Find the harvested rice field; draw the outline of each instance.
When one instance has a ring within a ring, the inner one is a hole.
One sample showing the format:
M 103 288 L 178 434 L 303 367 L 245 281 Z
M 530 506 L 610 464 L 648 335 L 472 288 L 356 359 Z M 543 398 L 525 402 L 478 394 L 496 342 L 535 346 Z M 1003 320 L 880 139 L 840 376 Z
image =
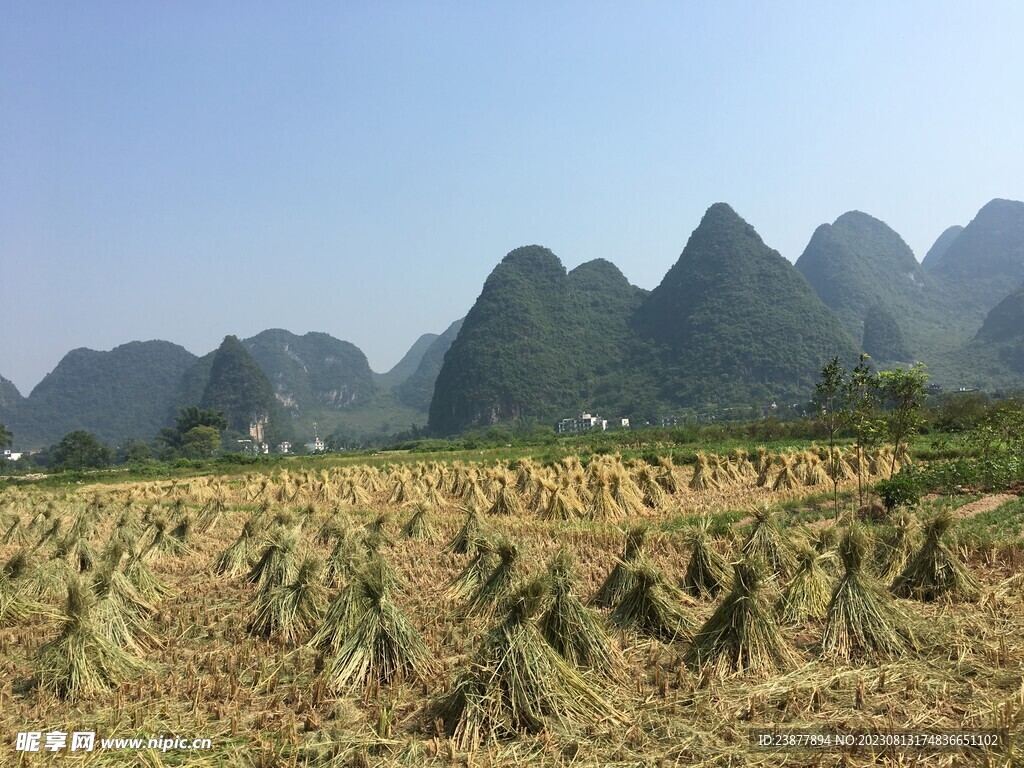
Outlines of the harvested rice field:
M 857 513 L 854 458 L 807 451 L 784 455 L 700 456 L 694 468 L 607 456 L 571 457 L 548 467 L 526 460 L 486 465 L 435 461 L 128 483 L 6 487 L 0 493 L 0 720 L 4 737 L 0 765 L 389 766 L 1010 766 L 1024 763 L 1024 562 L 1016 520 L 1024 514 L 1024 501 L 1010 496 L 957 513 L 976 497 L 935 498 L 885 517 Z M 100 739 L 209 739 L 209 749 L 102 743 Z M 45 748 L 53 732 L 96 734 L 93 749 Z M 862 457 L 863 473 L 892 471 L 892 455 Z M 831 475 L 839 479 L 841 519 L 833 519 Z M 992 742 L 988 747 L 947 745 L 956 738 Z

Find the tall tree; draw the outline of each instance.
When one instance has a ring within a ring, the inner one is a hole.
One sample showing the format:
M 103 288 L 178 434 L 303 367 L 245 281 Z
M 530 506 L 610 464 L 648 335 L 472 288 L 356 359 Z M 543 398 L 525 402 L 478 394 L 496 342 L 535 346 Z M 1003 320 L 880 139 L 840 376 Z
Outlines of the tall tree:
M 53 465 L 56 470 L 78 470 L 90 468 L 102 468 L 110 465 L 113 460 L 113 452 L 109 446 L 99 441 L 97 437 L 91 433 L 83 430 L 76 430 L 66 435 L 53 449 Z
M 838 464 L 842 459 L 836 450 L 836 436 L 844 422 L 844 412 L 842 404 L 842 397 L 848 374 L 841 364 L 838 357 L 834 357 L 822 370 L 820 380 L 815 386 L 814 400 L 819 421 L 827 431 L 829 436 L 829 469 L 833 485 L 835 518 L 839 518 L 838 489 L 840 473 Z
M 919 363 L 909 369 L 884 371 L 878 374 L 878 383 L 880 399 L 885 409 L 885 434 L 893 444 L 893 454 L 890 474 L 895 473 L 897 458 L 905 453 L 909 454 L 909 442 L 924 423 L 921 412 L 926 394 L 927 375 L 923 364 Z
M 855 435 L 855 449 L 857 457 L 858 501 L 859 506 L 864 507 L 864 498 L 865 453 L 877 445 L 881 437 L 881 424 L 878 418 L 879 396 L 879 384 L 877 376 L 873 373 L 869 355 L 861 354 L 859 364 L 854 368 L 843 389 L 844 401 L 844 416 Z
M 0 421 L 0 450 L 13 446 L 13 436 L 9 429 Z

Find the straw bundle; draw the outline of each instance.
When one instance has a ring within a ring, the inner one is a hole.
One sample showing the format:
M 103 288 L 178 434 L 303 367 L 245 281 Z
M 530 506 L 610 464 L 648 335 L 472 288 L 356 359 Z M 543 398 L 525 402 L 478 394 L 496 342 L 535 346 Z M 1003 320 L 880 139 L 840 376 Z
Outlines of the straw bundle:
M 668 584 L 661 573 L 648 562 L 639 559 L 632 567 L 632 585 L 613 609 L 610 615 L 612 622 L 623 629 L 632 630 L 642 635 L 668 642 L 691 637 L 696 626 L 692 619 L 684 612 L 681 602 L 684 596 Z
M 797 565 L 795 574 L 782 596 L 779 606 L 779 612 L 784 623 L 795 624 L 811 619 L 815 620 L 824 618 L 833 590 L 833 585 L 826 564 L 834 557 L 829 553 L 820 553 L 810 546 L 805 545 L 798 550 L 796 555 Z
M 403 527 L 400 534 L 404 538 L 415 540 L 426 540 L 431 538 L 433 534 L 433 529 L 426 517 L 429 508 L 427 502 L 418 502 L 414 509 L 413 514 Z
M 874 559 L 877 572 L 882 583 L 892 583 L 904 570 L 912 554 L 915 550 L 919 536 L 919 525 L 914 515 L 905 509 L 892 517 L 892 525 L 884 534 L 875 551 Z
M 542 519 L 553 520 L 564 520 L 577 519 L 584 516 L 583 503 L 571 486 L 565 483 L 551 482 L 546 482 L 545 487 L 549 492 L 547 503 L 541 514 Z
M 457 749 L 464 750 L 475 748 L 486 738 L 496 739 L 510 737 L 522 732 L 536 732 L 546 728 L 564 728 L 572 725 L 620 719 L 609 703 L 545 641 L 532 621 L 543 597 L 543 587 L 535 582 L 516 593 L 505 621 L 486 635 L 479 650 L 438 706 L 438 716 Z
M 30 595 L 30 585 L 24 581 L 30 566 L 28 553 L 23 549 L 14 554 L 5 564 L 0 572 L 0 628 L 11 626 L 24 620 L 34 613 L 42 609 L 42 605 L 37 603 Z
M 93 579 L 93 589 L 96 599 L 93 616 L 97 628 L 103 638 L 132 653 L 141 654 L 148 648 L 158 645 L 156 637 L 145 628 L 145 621 L 157 611 L 121 571 L 117 570 L 117 564 L 113 563 L 97 573 Z
M 817 454 L 807 451 L 802 454 L 802 460 L 804 468 L 803 479 L 804 486 L 815 486 L 827 484 L 831 481 L 822 461 Z
M 689 489 L 699 492 L 717 489 L 720 485 L 713 480 L 708 458 L 705 454 L 698 452 L 696 456 L 696 461 L 693 475 L 689 484 Z
M 794 470 L 794 460 L 791 455 L 785 454 L 779 457 L 782 467 L 776 477 L 772 485 L 772 490 L 776 491 L 792 489 L 799 487 L 801 483 Z
M 758 563 L 741 562 L 734 565 L 733 584 L 731 592 L 695 636 L 684 658 L 686 664 L 694 669 L 709 669 L 715 674 L 744 673 L 759 676 L 769 676 L 794 667 L 799 662 L 796 653 L 781 636 L 763 592 L 763 576 Z
M 358 533 L 348 528 L 339 535 L 328 557 L 326 567 L 324 571 L 324 583 L 332 587 L 344 582 L 355 573 L 358 568 L 364 561 L 366 554 Z
M 59 635 L 41 646 L 35 658 L 35 683 L 41 689 L 63 698 L 72 700 L 104 691 L 146 671 L 147 665 L 132 656 L 104 637 L 94 614 L 95 600 L 91 592 L 74 577 L 69 581 L 64 621 Z
M 595 607 L 604 608 L 610 608 L 617 604 L 623 595 L 631 588 L 633 575 L 631 567 L 634 562 L 643 555 L 647 536 L 647 525 L 641 525 L 630 529 L 626 534 L 623 557 L 615 565 L 597 592 L 591 597 L 589 604 Z
M 595 477 L 591 497 L 587 506 L 587 518 L 594 520 L 616 520 L 622 517 L 623 511 L 611 493 L 611 481 L 606 471 L 600 469 Z
M 909 622 L 888 593 L 882 589 L 864 572 L 863 562 L 868 546 L 867 537 L 859 526 L 854 525 L 849 528 L 838 548 L 845 570 L 834 590 L 826 612 L 822 649 L 824 655 L 854 661 L 865 658 L 898 656 L 917 646 Z
M 772 469 L 776 461 L 776 457 L 766 452 L 765 449 L 758 449 L 758 473 L 756 483 L 756 487 L 768 487 L 771 483 L 771 475 Z
M 432 660 L 422 637 L 391 597 L 394 581 L 385 564 L 375 558 L 353 581 L 354 599 L 361 603 L 358 616 L 335 654 L 326 665 L 325 673 L 328 689 L 336 693 L 344 693 L 363 685 L 399 682 L 409 678 L 422 679 L 432 668 Z
M 602 617 L 592 609 L 586 607 L 574 593 L 572 557 L 567 550 L 561 549 L 551 563 L 548 573 L 551 602 L 539 619 L 539 629 L 544 638 L 565 660 L 578 667 L 587 667 L 609 671 L 619 663 L 604 629 Z
M 658 457 L 658 471 L 656 477 L 657 482 L 664 490 L 668 494 L 677 494 L 680 490 L 680 485 L 675 473 L 675 469 L 671 456 Z
M 295 579 L 296 573 L 296 551 L 298 543 L 297 535 L 293 531 L 283 529 L 277 529 L 265 546 L 256 562 L 252 567 L 246 577 L 247 581 L 253 583 L 262 588 L 267 584 L 278 586 L 289 583 Z
M 493 503 L 488 511 L 489 515 L 506 516 L 521 516 L 523 512 L 521 503 L 507 475 L 503 473 L 497 476 L 498 489 Z
M 749 560 L 761 560 L 766 564 L 772 574 L 786 578 L 792 570 L 792 557 L 778 528 L 774 511 L 767 505 L 761 504 L 753 508 L 752 513 L 755 519 L 754 525 L 740 552 Z
M 967 601 L 976 600 L 980 592 L 980 584 L 959 558 L 946 544 L 943 539 L 953 524 L 953 516 L 949 510 L 943 510 L 924 525 L 924 540 L 917 552 L 908 560 L 904 569 L 892 584 L 892 591 L 899 596 L 925 601 L 931 601 L 944 597 Z
M 497 561 L 492 570 L 469 598 L 466 605 L 467 614 L 489 616 L 500 607 L 503 600 L 510 594 L 521 567 L 519 563 L 519 550 L 514 543 L 503 539 L 498 542 L 495 548 Z
M 628 517 L 636 517 L 644 511 L 644 496 L 632 479 L 628 472 L 620 466 L 615 466 L 608 474 L 611 495 L 618 509 Z
M 250 633 L 268 638 L 276 636 L 284 643 L 297 643 L 319 623 L 324 612 L 326 601 L 326 589 L 320 581 L 322 563 L 314 557 L 305 557 L 298 567 L 294 581 L 280 585 L 272 585 L 268 580 L 251 601 L 252 618 L 247 629 Z
M 475 553 L 475 545 L 482 532 L 482 526 L 477 511 L 467 508 L 466 517 L 462 526 L 453 538 L 446 546 L 443 551 L 462 555 Z
M 692 550 L 681 588 L 690 596 L 701 599 L 713 598 L 729 584 L 729 570 L 726 561 L 713 546 L 710 537 L 710 518 L 704 517 L 693 531 L 688 534 L 688 541 Z
M 494 545 L 485 537 L 479 536 L 470 547 L 476 554 L 459 575 L 450 583 L 447 594 L 452 599 L 460 599 L 467 598 L 476 592 L 492 571 L 495 565 L 497 557 Z
M 640 469 L 637 475 L 637 486 L 641 493 L 643 504 L 651 508 L 659 508 L 665 503 L 666 497 L 666 493 L 663 487 L 658 483 L 658 470 L 650 465 L 644 465 Z

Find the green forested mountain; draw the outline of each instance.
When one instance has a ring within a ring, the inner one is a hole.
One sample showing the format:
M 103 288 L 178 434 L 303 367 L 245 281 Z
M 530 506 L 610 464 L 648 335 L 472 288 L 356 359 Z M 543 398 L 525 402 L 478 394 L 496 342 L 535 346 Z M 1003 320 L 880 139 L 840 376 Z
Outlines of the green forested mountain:
M 824 302 L 838 315 L 853 338 L 860 340 L 870 335 L 877 342 L 878 318 L 873 318 L 873 329 L 864 327 L 870 311 L 882 308 L 891 337 L 903 337 L 903 346 L 883 346 L 879 351 L 894 354 L 901 351 L 906 357 L 885 357 L 880 360 L 905 362 L 915 359 L 927 359 L 949 344 L 949 338 L 966 339 L 976 328 L 981 317 L 964 318 L 951 310 L 952 298 L 947 282 L 926 273 L 902 238 L 883 222 L 859 211 L 842 214 L 833 224 L 823 224 L 815 232 L 796 265 Z
M 373 380 L 377 386 L 386 389 L 391 389 L 402 384 L 416 372 L 425 353 L 439 337 L 436 333 L 425 333 L 418 338 L 398 363 L 385 373 L 373 373 Z
M 1024 281 L 1024 202 L 996 199 L 983 206 L 976 216 L 950 244 L 940 259 L 930 268 L 928 274 L 947 281 L 952 298 L 951 313 L 970 321 L 972 334 L 976 331 L 987 313 Z
M 847 361 L 855 358 L 859 348 L 793 265 L 763 243 L 757 232 L 725 203 L 711 205 L 687 243 L 679 259 L 637 311 L 633 324 L 641 335 L 659 346 L 663 400 L 673 403 L 749 403 L 808 391 L 825 361 L 837 355 Z
M 237 337 L 228 335 L 213 356 L 210 371 L 199 405 L 205 409 L 215 409 L 221 411 L 231 430 L 238 433 L 251 435 L 258 440 L 266 439 L 272 442 L 283 435 L 284 428 L 282 412 L 268 378 L 252 356 Z
M 882 303 L 878 303 L 867 312 L 864 319 L 862 350 L 877 361 L 909 361 L 914 358 L 906 343 L 895 314 Z
M 1021 384 L 1018 292 L 1007 296 L 1024 281 L 1024 203 L 994 199 L 964 228 L 950 227 L 938 238 L 921 266 L 900 237 L 882 222 L 855 210 L 817 229 L 795 268 L 764 244 L 754 229 L 725 204 L 711 206 L 660 285 L 649 293 L 631 285 L 615 265 L 599 258 L 568 271 L 549 250 L 535 245 L 514 250 L 492 271 L 471 311 L 440 335 L 423 334 L 391 372 L 374 375 L 359 348 L 322 333 L 295 334 L 275 328 L 243 341 L 229 337 L 221 348 L 199 358 L 169 342 L 132 342 L 109 352 L 74 350 L 26 398 L 0 377 L 0 420 L 13 431 L 19 449 L 47 445 L 80 428 L 116 443 L 129 436 L 149 440 L 185 406 L 225 407 L 236 430 L 246 432 L 255 419 L 307 442 L 314 430 L 352 442 L 425 424 L 440 434 L 517 418 L 546 422 L 584 409 L 642 419 L 713 406 L 745 406 L 807 396 L 822 362 L 837 354 L 851 363 L 861 347 L 880 365 L 922 360 L 939 386 L 1007 387 Z
M 242 342 L 271 383 L 276 397 L 283 407 L 297 419 L 310 410 L 351 408 L 363 400 L 368 400 L 376 394 L 377 388 L 365 354 L 353 344 L 339 340 L 325 333 L 310 332 L 301 337 L 280 328 L 264 331 Z
M 429 410 L 429 427 L 435 433 L 451 434 L 470 426 L 490 424 L 530 416 L 548 415 L 558 408 L 573 408 L 577 399 L 574 383 L 578 373 L 577 350 L 572 348 L 571 310 L 568 304 L 568 278 L 565 268 L 552 252 L 540 246 L 528 246 L 511 251 L 488 276 L 480 295 L 466 317 L 460 331 L 444 359 Z
M 976 336 L 977 340 L 986 342 L 997 343 L 1020 341 L 1024 336 L 1024 283 L 1011 294 L 997 305 L 987 316 L 981 328 Z
M 434 340 L 423 353 L 414 372 L 395 387 L 394 393 L 399 402 L 418 411 L 427 412 L 434 393 L 434 386 L 445 356 L 461 329 L 464 317 L 454 322 L 440 336 L 435 336 Z M 434 334 L 425 334 L 423 338 Z
M 0 418 L 15 435 L 17 445 L 22 448 L 40 447 L 54 443 L 70 431 L 85 430 L 94 433 L 102 440 L 116 444 L 128 437 L 151 437 L 167 424 L 168 407 L 179 387 L 182 375 L 196 360 L 195 356 L 180 346 L 164 341 L 136 341 L 102 352 L 81 348 L 69 352 L 59 363 L 33 390 L 29 397 L 16 401 L 13 413 L 7 413 L 8 405 L 0 404 Z
M 24 398 L 13 383 L 0 375 L 0 414 L 11 414 L 24 402 Z
M 547 421 L 585 409 L 599 409 L 608 415 L 646 416 L 661 407 L 754 403 L 792 394 L 807 396 L 821 366 L 834 354 L 852 362 L 859 348 L 794 267 L 764 244 L 755 231 L 725 204 L 712 206 L 662 283 L 649 294 L 631 285 L 614 265 L 604 260 L 588 262 L 568 273 L 549 250 L 536 246 L 514 250 L 492 272 L 443 362 L 430 410 L 430 430 L 440 434 L 517 418 Z
M 1024 280 L 1024 202 L 996 199 L 983 206 L 975 217 L 948 246 L 943 255 L 931 269 L 932 273 L 973 281 L 1004 281 L 1003 298 Z
M 992 309 L 975 337 L 965 344 L 947 361 L 943 361 L 939 370 L 939 382 L 967 387 L 1024 389 L 1024 284 Z
M 962 225 L 952 225 L 942 232 L 925 256 L 921 263 L 922 268 L 927 271 L 934 269 L 943 259 L 953 241 L 957 238 L 964 228 Z

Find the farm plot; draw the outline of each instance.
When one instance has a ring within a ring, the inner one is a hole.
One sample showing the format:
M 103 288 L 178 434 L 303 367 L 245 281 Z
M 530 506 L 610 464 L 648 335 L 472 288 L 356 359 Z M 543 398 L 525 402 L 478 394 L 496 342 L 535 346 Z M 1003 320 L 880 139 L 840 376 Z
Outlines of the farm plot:
M 849 509 L 840 520 L 805 525 L 801 499 L 856 487 L 854 457 L 811 450 L 784 455 L 700 456 L 694 469 L 601 456 L 544 466 L 526 460 L 490 466 L 441 462 L 75 488 L 72 492 L 9 488 L 0 499 L 0 664 L 0 723 L 5 731 L 4 764 L 41 765 L 74 757 L 67 751 L 15 749 L 17 732 L 95 732 L 98 738 L 209 738 L 211 750 L 96 748 L 83 758 L 88 765 L 752 765 L 1014 765 L 1023 746 L 1017 730 L 1024 715 L 1024 595 L 1016 540 L 992 542 L 982 551 L 963 544 L 948 503 L 864 523 Z M 751 737 L 756 730 L 779 733 L 999 732 L 999 748 L 776 748 Z M 862 459 L 862 472 L 888 473 L 896 462 L 885 452 Z

